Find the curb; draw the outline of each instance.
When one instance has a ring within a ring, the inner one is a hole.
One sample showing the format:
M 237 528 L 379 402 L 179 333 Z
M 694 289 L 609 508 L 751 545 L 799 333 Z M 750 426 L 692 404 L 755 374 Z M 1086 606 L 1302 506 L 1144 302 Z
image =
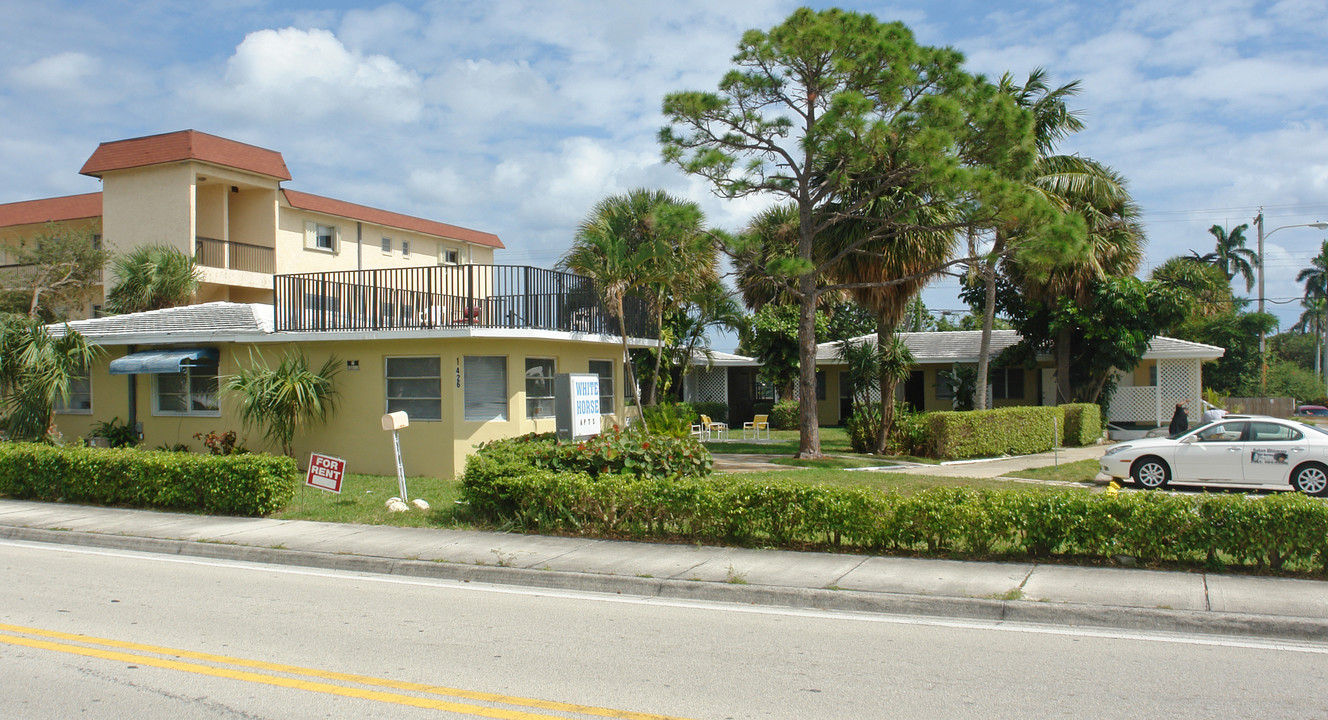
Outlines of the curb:
M 16 540 L 378 574 L 658 598 L 867 613 L 1120 630 L 1133 630 L 1321 642 L 1328 642 L 1328 619 L 1250 614 L 1104 606 L 789 587 L 738 585 L 701 581 L 633 577 L 379 557 L 73 531 L 5 526 L 0 527 L 0 539 Z

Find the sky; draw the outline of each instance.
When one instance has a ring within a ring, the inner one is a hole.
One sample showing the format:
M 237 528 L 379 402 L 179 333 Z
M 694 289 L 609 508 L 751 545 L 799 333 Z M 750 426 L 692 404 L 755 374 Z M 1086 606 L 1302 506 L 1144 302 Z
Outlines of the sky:
M 100 182 L 76 173 L 99 143 L 190 128 L 280 151 L 294 177 L 285 187 L 496 233 L 506 245 L 497 262 L 551 267 L 570 244 L 577 225 L 600 199 L 636 188 L 658 188 L 701 203 L 711 226 L 736 231 L 774 198 L 718 199 L 702 181 L 662 163 L 656 133 L 665 124 L 660 101 L 671 91 L 716 89 L 744 29 L 775 27 L 799 5 L 779 0 L 555 0 L 490 0 L 387 3 L 124 0 L 0 0 L 0 203 L 96 191 Z M 1255 246 L 1254 216 L 1263 208 L 1266 231 L 1266 298 L 1285 329 L 1301 311 L 1295 275 L 1317 254 L 1328 232 L 1290 226 L 1328 219 L 1328 6 L 1323 0 L 1169 0 L 1074 2 L 1063 0 L 921 0 L 914 2 L 843 2 L 836 5 L 908 25 L 922 44 L 953 47 L 965 54 L 967 70 L 994 78 L 1008 72 L 1019 80 L 1041 66 L 1054 86 L 1080 79 L 1083 90 L 1070 101 L 1088 127 L 1060 144 L 1060 151 L 1089 156 L 1122 172 L 1142 210 L 1148 241 L 1142 275 L 1171 256 L 1213 250 L 1209 226 L 1249 224 L 1249 246 Z M 956 279 L 940 279 L 922 295 L 932 311 L 964 311 Z M 737 340 L 725 335 L 713 347 L 730 351 Z

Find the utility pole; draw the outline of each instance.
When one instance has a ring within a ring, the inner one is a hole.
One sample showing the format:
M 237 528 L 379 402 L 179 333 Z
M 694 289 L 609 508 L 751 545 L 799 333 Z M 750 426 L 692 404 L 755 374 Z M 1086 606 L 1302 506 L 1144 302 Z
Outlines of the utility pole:
M 1261 315 L 1265 311 L 1264 234 L 1264 215 L 1261 206 L 1259 212 L 1254 221 L 1257 228 L 1257 263 L 1258 311 Z M 1261 378 L 1260 395 L 1266 394 L 1267 364 L 1266 360 L 1265 333 L 1262 329 L 1259 334 L 1259 347 Z

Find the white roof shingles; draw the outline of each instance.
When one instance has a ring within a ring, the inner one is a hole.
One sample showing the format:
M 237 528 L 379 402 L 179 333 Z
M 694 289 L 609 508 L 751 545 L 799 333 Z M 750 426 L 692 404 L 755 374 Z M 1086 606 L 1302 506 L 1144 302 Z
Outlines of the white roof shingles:
M 96 343 L 109 344 L 144 342 L 197 342 L 248 335 L 260 336 L 273 333 L 272 309 L 270 305 L 223 302 L 213 302 L 153 311 L 103 317 L 69 322 L 68 326 Z M 63 335 L 65 324 L 47 326 L 54 335 Z
M 982 331 L 953 331 L 946 332 L 899 333 L 918 364 L 947 363 L 977 363 Z M 1209 360 L 1223 357 L 1225 349 L 1214 346 L 1159 336 L 1153 338 L 1143 359 L 1174 358 L 1194 358 Z M 1015 330 L 993 330 L 991 340 L 991 357 L 1019 342 L 1021 338 Z M 829 365 L 842 364 L 839 354 L 840 343 L 822 343 L 817 346 L 817 363 Z M 854 338 L 853 342 L 876 342 L 875 334 Z

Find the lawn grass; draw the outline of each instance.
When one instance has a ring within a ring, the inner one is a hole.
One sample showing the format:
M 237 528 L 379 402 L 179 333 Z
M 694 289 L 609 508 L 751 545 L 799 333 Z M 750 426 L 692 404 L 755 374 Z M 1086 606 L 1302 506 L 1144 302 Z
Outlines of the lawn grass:
M 759 440 L 743 439 L 741 431 L 730 430 L 728 440 L 712 440 L 704 444 L 713 453 L 769 454 L 776 455 L 792 455 L 797 452 L 800 441 L 800 433 L 796 430 L 771 430 L 769 440 L 763 439 Z M 852 453 L 846 429 L 842 427 L 827 426 L 818 428 L 822 453 Z
M 412 507 L 409 512 L 393 513 L 386 509 L 386 500 L 400 494 L 396 476 L 348 474 L 343 483 L 342 492 L 337 494 L 302 485 L 297 490 L 294 498 L 287 508 L 269 517 L 281 519 L 419 527 L 473 528 L 467 507 L 454 502 L 460 498 L 460 481 L 426 477 L 406 478 L 410 499 L 423 498 L 432 506 L 426 512 Z
M 1065 463 L 1017 471 L 1017 477 L 1030 479 L 1049 480 L 1078 483 L 1093 484 L 1093 478 L 1100 472 L 1100 464 L 1098 460 L 1092 459 Z

